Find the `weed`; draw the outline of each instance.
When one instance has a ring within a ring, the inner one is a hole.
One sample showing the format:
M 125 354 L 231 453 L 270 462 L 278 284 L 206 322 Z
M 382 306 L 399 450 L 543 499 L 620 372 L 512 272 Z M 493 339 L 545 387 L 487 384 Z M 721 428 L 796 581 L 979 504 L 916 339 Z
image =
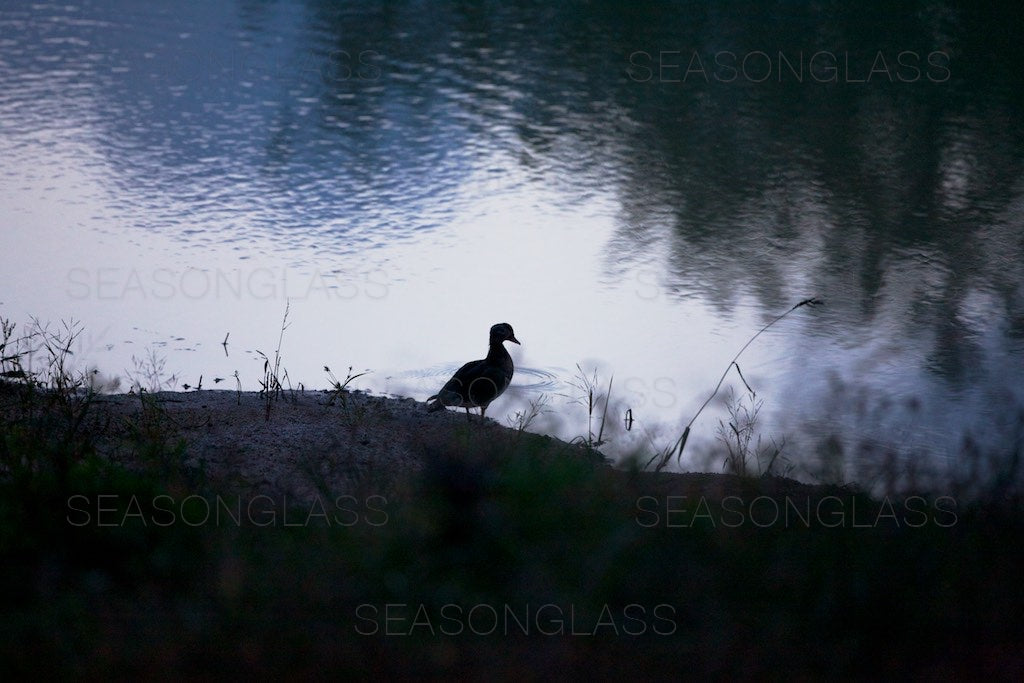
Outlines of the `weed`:
M 748 388 L 748 393 L 738 398 L 730 387 L 727 402 L 729 417 L 728 422 L 720 419 L 716 436 L 727 449 L 723 470 L 742 476 L 765 476 L 773 474 L 788 475 L 793 468 L 785 457 L 779 460 L 785 441 L 778 443 L 772 437 L 770 446 L 763 444 L 760 434 L 754 439 L 758 415 L 763 404 L 763 399 L 757 399 L 755 393 Z M 784 466 L 776 472 L 776 463 Z
M 14 338 L 16 325 L 5 318 L 0 318 L 0 380 L 19 380 L 26 379 L 27 375 L 20 364 L 24 352 L 22 348 L 22 340 Z
M 3 337 L 4 355 L 10 371 L 6 378 L 17 380 L 10 392 L 17 397 L 17 405 L 7 408 L 2 454 L 3 468 L 9 472 L 35 476 L 41 472 L 51 472 L 61 490 L 65 487 L 70 469 L 94 451 L 94 443 L 84 423 L 95 395 L 87 372 L 73 370 L 70 358 L 73 347 L 82 330 L 80 323 L 63 321 L 56 330 L 34 318 L 27 334 L 12 341 L 15 326 L 6 320 L 0 322 Z M 35 444 L 39 452 L 23 449 L 30 444 Z M 40 369 L 32 369 L 41 355 Z
M 353 374 L 353 367 L 349 366 L 345 379 L 340 382 L 327 365 L 325 365 L 324 369 L 330 379 L 331 387 L 328 400 L 326 405 L 333 406 L 336 401 L 340 400 L 342 408 L 341 415 L 341 420 L 349 430 L 353 434 L 365 425 L 367 413 L 367 402 L 358 400 L 350 401 L 350 391 L 347 386 L 354 380 L 368 374 L 369 370 Z M 377 412 L 381 414 L 386 409 L 381 405 Z
M 281 366 L 282 361 L 281 352 L 284 333 L 288 326 L 288 317 L 290 309 L 290 300 L 286 305 L 281 325 L 278 342 L 274 355 L 273 364 L 265 353 L 257 349 L 256 353 L 264 359 L 263 372 L 263 377 L 260 382 L 260 396 L 264 398 L 265 412 L 265 420 L 269 420 L 272 406 L 282 395 L 284 391 L 282 379 L 288 381 L 287 370 L 282 371 Z
M 339 381 L 328 366 L 324 365 L 324 370 L 327 374 L 331 383 L 330 396 L 327 405 L 333 405 L 336 400 L 340 399 L 343 407 L 347 407 L 347 401 L 346 397 L 349 392 L 347 388 L 352 381 L 369 373 L 369 370 L 353 374 L 353 366 L 349 366 L 346 377 L 343 381 Z
M 591 449 L 597 448 L 604 444 L 603 435 L 605 426 L 608 407 L 610 401 L 613 377 L 609 381 L 607 392 L 602 395 L 597 392 L 598 378 L 596 368 L 589 377 L 577 362 L 577 374 L 569 384 L 580 392 L 578 396 L 568 397 L 572 402 L 580 404 L 586 408 L 588 427 L 586 437 L 580 436 L 573 440 L 578 441 Z M 601 411 L 599 428 L 595 436 L 593 425 L 596 413 L 600 406 Z
M 133 370 L 124 370 L 130 382 L 130 392 L 136 392 L 147 391 L 151 393 L 174 389 L 178 382 L 177 374 L 166 375 L 166 358 L 157 354 L 151 346 L 147 350 L 145 358 L 140 359 L 133 355 L 131 359 L 133 364 Z
M 531 423 L 542 414 L 549 412 L 547 408 L 549 404 L 549 398 L 542 393 L 539 397 L 531 399 L 525 409 L 521 411 L 517 410 L 514 416 L 507 418 L 508 423 L 510 427 L 516 430 L 517 434 L 520 434 L 528 429 Z
M 692 426 L 701 413 L 716 395 L 729 371 L 735 366 L 738 373 L 746 386 L 746 381 L 743 377 L 737 362 L 739 358 L 748 347 L 765 331 L 797 309 L 806 306 L 813 306 L 820 305 L 824 302 L 816 298 L 812 297 L 797 303 L 788 310 L 770 321 L 754 334 L 739 350 L 727 366 L 714 389 L 687 424 L 680 436 L 672 446 L 657 453 L 648 461 L 647 466 L 656 460 L 659 460 L 655 470 L 659 471 L 663 469 L 674 454 L 678 463 L 681 459 L 682 453 L 688 439 Z

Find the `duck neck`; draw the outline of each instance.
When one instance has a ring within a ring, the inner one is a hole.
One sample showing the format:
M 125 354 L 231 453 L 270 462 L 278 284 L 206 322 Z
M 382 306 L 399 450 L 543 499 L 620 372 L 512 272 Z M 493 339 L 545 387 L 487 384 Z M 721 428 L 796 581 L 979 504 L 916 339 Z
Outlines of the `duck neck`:
M 503 361 L 511 358 L 504 346 L 502 341 L 492 341 L 489 346 L 487 357 L 487 361 Z

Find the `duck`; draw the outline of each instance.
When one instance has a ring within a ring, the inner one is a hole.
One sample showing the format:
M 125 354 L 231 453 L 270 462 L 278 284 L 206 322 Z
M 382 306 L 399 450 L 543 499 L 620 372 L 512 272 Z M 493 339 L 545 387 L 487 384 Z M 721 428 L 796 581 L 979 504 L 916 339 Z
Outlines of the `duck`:
M 514 373 L 513 361 L 503 344 L 507 341 L 517 344 L 522 344 L 516 339 L 512 326 L 507 323 L 497 323 L 490 328 L 488 353 L 484 359 L 472 361 L 463 365 L 441 389 L 438 393 L 427 399 L 428 411 L 433 412 L 449 407 L 465 407 L 468 421 L 470 408 L 479 407 L 482 421 L 489 404 L 506 390 Z

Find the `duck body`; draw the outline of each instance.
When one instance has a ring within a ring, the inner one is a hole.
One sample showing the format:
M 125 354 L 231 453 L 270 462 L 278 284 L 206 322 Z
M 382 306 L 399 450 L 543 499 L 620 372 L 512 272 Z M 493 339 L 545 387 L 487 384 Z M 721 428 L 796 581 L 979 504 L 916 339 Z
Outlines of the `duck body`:
M 488 353 L 484 359 L 469 362 L 463 365 L 441 389 L 437 394 L 427 399 L 431 413 L 447 407 L 465 407 L 468 416 L 470 408 L 480 408 L 482 419 L 489 404 L 506 390 L 514 374 L 514 365 L 511 357 L 502 344 L 506 341 L 521 344 L 515 337 L 511 326 L 506 323 L 500 323 L 491 327 Z

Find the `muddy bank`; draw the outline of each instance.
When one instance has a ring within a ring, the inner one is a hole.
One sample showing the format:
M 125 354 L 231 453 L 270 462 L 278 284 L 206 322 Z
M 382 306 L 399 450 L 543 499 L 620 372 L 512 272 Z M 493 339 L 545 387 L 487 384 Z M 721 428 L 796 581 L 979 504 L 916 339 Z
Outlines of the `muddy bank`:
M 296 501 L 326 492 L 391 491 L 415 481 L 433 457 L 470 438 L 477 446 L 526 440 L 552 457 L 584 459 L 625 489 L 662 496 L 685 496 L 719 501 L 726 497 L 787 496 L 816 499 L 843 490 L 777 477 L 754 479 L 715 473 L 639 472 L 625 464 L 615 467 L 596 452 L 546 436 L 520 432 L 488 419 L 482 422 L 475 413 L 468 421 L 463 411 L 427 412 L 425 404 L 408 398 L 392 398 L 355 391 L 340 395 L 327 392 L 295 392 L 269 404 L 259 393 L 209 390 L 96 396 L 90 409 L 92 430 L 97 434 L 97 449 L 109 458 L 129 464 L 140 455 L 127 445 L 140 429 L 158 437 L 171 448 L 184 443 L 184 464 L 218 485 L 219 490 L 284 494 Z

